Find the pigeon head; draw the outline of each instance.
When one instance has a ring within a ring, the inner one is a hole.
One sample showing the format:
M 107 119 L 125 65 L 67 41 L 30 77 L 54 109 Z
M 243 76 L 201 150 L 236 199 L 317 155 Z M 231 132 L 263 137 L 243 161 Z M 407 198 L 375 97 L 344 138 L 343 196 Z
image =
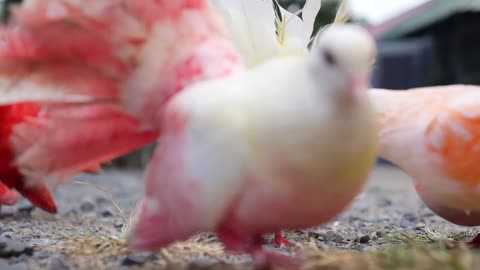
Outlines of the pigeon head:
M 368 88 L 371 70 L 374 62 L 376 51 L 375 42 L 369 33 L 363 28 L 359 26 L 350 24 L 334 24 L 319 33 L 312 47 L 311 62 L 312 70 L 316 79 L 323 85 L 328 86 L 323 88 L 342 101 L 353 102 L 357 101 L 366 95 L 364 93 Z

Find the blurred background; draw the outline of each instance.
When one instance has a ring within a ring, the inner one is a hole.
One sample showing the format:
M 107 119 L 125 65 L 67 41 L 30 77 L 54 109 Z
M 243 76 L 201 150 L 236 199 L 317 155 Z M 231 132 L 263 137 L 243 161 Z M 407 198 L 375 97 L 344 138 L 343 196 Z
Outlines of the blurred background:
M 363 24 L 371 31 L 378 43 L 378 56 L 372 82 L 373 87 L 395 89 L 405 89 L 414 87 L 461 83 L 468 84 L 480 84 L 480 0 L 404 0 L 398 1 L 376 0 L 349 0 L 348 5 L 348 11 L 353 21 Z M 335 0 L 323 0 L 321 10 L 317 22 L 317 28 L 333 20 L 339 1 Z M 296 0 L 280 0 L 281 4 L 293 11 L 303 6 L 304 1 Z
M 378 50 L 377 60 L 372 78 L 372 85 L 377 88 L 400 89 L 406 89 L 415 87 L 461 83 L 468 84 L 480 84 L 480 0 L 349 0 L 347 9 L 352 21 L 359 23 L 367 27 L 377 40 Z M 112 163 L 118 167 L 142 167 L 149 160 L 152 150 L 151 146 L 118 159 Z M 333 21 L 340 2 L 339 0 L 322 0 L 322 6 L 316 21 L 316 30 Z M 305 0 L 277 0 L 281 5 L 292 12 L 298 11 L 304 4 Z M 0 0 L 2 21 L 7 24 L 9 16 L 7 6 L 13 4 L 22 2 L 22 0 Z

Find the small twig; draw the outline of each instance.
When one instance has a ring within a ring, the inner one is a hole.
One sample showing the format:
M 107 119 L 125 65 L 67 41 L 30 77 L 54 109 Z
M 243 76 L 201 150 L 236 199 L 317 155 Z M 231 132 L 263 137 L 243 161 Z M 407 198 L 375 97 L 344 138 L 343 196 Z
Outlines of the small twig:
M 164 248 L 160 250 L 160 252 L 165 261 L 167 265 L 168 267 L 168 265 L 172 265 L 174 264 L 171 256 L 169 252 Z
M 110 192 L 107 191 L 107 190 L 100 186 L 95 184 L 78 181 L 74 181 L 74 183 L 84 185 L 91 186 L 96 188 L 99 190 L 103 191 L 107 196 L 109 200 L 113 205 L 126 224 L 130 221 L 128 219 L 126 216 L 123 211 L 119 206 L 114 200 Z

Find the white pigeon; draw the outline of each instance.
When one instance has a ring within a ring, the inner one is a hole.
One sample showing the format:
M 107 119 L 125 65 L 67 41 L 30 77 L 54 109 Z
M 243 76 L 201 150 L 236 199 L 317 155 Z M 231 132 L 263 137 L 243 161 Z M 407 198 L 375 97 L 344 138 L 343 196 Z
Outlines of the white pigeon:
M 159 145 L 149 166 L 146 177 L 146 191 L 127 239 L 132 247 L 144 250 L 155 250 L 203 231 L 215 231 L 228 250 L 251 253 L 257 260 L 263 260 L 265 254 L 262 248 L 262 234 L 279 230 L 307 228 L 327 222 L 345 208 L 362 188 L 375 159 L 377 133 L 373 110 L 367 95 L 371 59 L 375 52 L 374 41 L 364 29 L 351 25 L 332 26 L 321 34 L 317 48 L 307 57 L 286 57 L 270 60 L 254 69 L 221 79 L 204 82 L 188 87 L 167 105 Z

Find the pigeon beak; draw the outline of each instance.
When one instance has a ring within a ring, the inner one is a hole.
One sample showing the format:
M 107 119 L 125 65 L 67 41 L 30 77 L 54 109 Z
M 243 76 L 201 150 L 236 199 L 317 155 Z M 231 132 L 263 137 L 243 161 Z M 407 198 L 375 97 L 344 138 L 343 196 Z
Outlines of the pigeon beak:
M 360 76 L 349 75 L 348 78 L 348 87 L 350 92 L 349 93 L 353 101 L 359 101 L 363 95 L 363 92 L 366 91 L 368 83 L 367 81 L 364 77 Z

